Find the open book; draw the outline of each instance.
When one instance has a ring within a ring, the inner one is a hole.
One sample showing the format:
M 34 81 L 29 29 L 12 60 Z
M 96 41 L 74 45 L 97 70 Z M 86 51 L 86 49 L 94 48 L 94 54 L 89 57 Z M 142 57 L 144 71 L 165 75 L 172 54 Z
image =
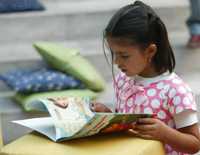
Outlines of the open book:
M 92 112 L 90 109 L 90 100 L 87 98 L 80 98 L 68 97 L 66 99 L 68 104 L 66 108 L 61 107 L 57 105 L 52 101 L 47 99 L 45 100 L 40 100 L 32 104 L 32 106 L 48 111 L 51 117 L 46 117 L 29 119 L 23 120 L 13 121 L 13 122 L 32 129 L 37 131 L 45 135 L 54 141 L 60 141 L 72 139 L 81 137 L 90 136 L 102 132 L 110 132 L 117 131 L 126 130 L 130 128 L 130 124 L 138 120 L 138 118 L 151 117 L 151 114 L 133 114 L 111 113 L 102 113 Z

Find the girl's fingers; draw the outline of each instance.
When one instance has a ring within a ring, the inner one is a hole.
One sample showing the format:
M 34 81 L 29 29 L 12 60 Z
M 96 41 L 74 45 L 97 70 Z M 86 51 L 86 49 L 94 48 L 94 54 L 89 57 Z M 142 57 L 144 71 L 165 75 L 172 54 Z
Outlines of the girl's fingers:
M 95 111 L 95 107 L 94 103 L 91 103 L 90 105 L 90 109 L 93 111 Z
M 153 139 L 153 137 L 149 134 L 146 132 L 140 132 L 133 130 L 129 130 L 128 133 L 129 134 L 132 136 L 146 139 Z
M 139 137 L 140 139 L 140 134 L 137 132 L 133 130 L 131 131 L 132 130 L 128 131 L 128 134 L 135 137 Z
M 134 123 L 131 123 L 131 129 L 135 129 L 136 127 L 136 122 L 132 122 Z
M 144 125 L 140 124 L 142 125 L 138 124 L 140 125 L 135 125 L 135 130 L 148 131 L 155 130 L 155 125 Z
M 65 101 L 59 101 L 55 103 L 63 107 L 64 108 L 66 108 L 68 105 L 69 104 Z
M 137 134 L 138 137 L 151 140 L 154 138 L 150 135 L 146 134 L 139 134 L 141 133 Z
M 90 104 L 90 108 L 92 111 L 99 112 L 112 112 L 110 109 L 103 104 L 99 103 L 92 103 Z
M 139 124 L 154 124 L 155 123 L 155 119 L 153 118 L 141 118 L 136 122 Z
M 133 130 L 139 134 L 144 135 L 152 135 L 152 132 L 151 131 L 147 131 L 137 130 Z
M 67 108 L 68 104 L 66 99 L 62 98 L 64 99 L 62 99 L 58 97 L 59 98 L 48 98 L 48 100 L 52 101 L 54 104 L 62 108 Z

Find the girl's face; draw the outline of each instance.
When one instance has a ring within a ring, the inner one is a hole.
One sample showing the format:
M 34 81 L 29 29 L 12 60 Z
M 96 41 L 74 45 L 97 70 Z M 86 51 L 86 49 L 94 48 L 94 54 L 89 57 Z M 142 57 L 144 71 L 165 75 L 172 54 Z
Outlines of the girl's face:
M 155 74 L 156 73 L 154 68 L 151 63 L 151 60 L 154 55 L 156 51 L 156 49 L 151 47 L 145 48 L 147 49 L 142 49 L 137 46 L 135 46 L 128 44 L 124 44 L 120 43 L 120 40 L 113 39 L 111 38 L 107 38 L 108 44 L 113 54 L 113 58 L 114 62 L 122 72 L 123 72 L 128 76 L 140 75 L 145 77 L 146 76 L 151 76 Z

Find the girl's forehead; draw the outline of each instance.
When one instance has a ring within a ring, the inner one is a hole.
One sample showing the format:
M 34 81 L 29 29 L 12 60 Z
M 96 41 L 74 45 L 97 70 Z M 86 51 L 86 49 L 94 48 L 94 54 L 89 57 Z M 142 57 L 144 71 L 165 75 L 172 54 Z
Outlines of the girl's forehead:
M 107 42 L 112 44 L 116 44 L 120 46 L 133 46 L 133 44 L 131 40 L 129 39 L 117 37 L 116 38 L 110 37 L 108 37 L 107 40 Z
M 136 50 L 138 50 L 138 47 L 136 45 L 129 43 L 131 42 L 127 43 L 126 41 L 118 39 L 108 38 L 110 39 L 107 39 L 108 44 L 112 51 L 116 53 L 132 52 Z

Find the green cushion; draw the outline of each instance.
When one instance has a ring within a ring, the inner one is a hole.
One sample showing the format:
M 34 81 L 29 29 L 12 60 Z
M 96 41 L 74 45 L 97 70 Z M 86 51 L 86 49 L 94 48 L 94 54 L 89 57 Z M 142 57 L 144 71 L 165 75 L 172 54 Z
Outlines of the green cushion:
M 104 90 L 105 86 L 105 82 L 101 76 L 89 61 L 80 55 L 80 54 L 77 50 L 65 48 L 58 44 L 45 42 L 38 42 L 33 45 L 42 56 L 45 61 L 51 66 L 56 69 L 67 73 L 70 74 L 84 82 L 89 89 L 96 91 L 100 91 Z
M 91 99 L 95 99 L 97 97 L 98 93 L 96 93 L 90 90 L 86 89 L 85 90 L 81 89 L 71 89 L 73 90 L 56 91 L 49 92 L 37 93 L 29 95 L 21 94 L 19 93 L 14 96 L 14 100 L 22 106 L 24 110 L 29 112 L 32 111 L 41 111 L 37 109 L 34 109 L 31 105 L 31 104 L 39 99 L 43 99 L 57 97 L 64 97 L 68 96 L 81 97 L 90 97 Z

